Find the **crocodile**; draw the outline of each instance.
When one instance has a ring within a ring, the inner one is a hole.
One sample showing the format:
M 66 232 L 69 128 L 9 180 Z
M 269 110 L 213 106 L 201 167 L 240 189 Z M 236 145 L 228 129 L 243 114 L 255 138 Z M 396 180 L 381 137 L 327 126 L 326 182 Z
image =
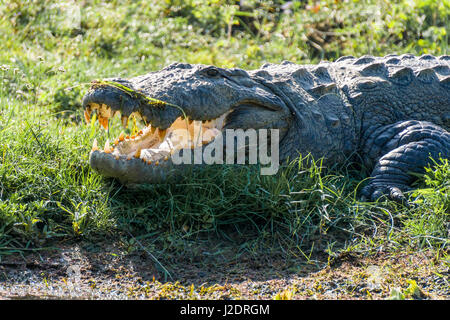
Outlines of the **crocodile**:
M 222 68 L 210 65 L 174 63 L 158 71 L 126 79 L 118 77 L 107 79 L 108 86 L 94 81 L 82 102 L 87 122 L 91 119 L 92 112 L 96 111 L 99 123 L 107 128 L 109 119 L 119 112 L 125 128 L 131 115 L 135 115 L 143 120 L 145 127 L 133 136 L 122 134 L 112 142 L 107 141 L 102 151 L 95 141 L 89 159 L 91 167 L 106 177 L 115 177 L 125 184 L 158 183 L 170 181 L 188 167 L 202 167 L 205 163 L 174 164 L 173 157 L 194 150 L 203 150 L 221 138 L 224 149 L 227 142 L 225 133 L 231 130 L 265 129 L 269 131 L 277 129 L 279 163 L 308 154 L 317 159 L 321 158 L 325 166 L 344 163 L 354 159 L 371 172 L 369 181 L 361 192 L 363 198 L 374 201 L 384 195 L 393 200 L 405 200 L 404 192 L 410 190 L 415 177 L 436 159 L 448 159 L 450 155 L 450 56 L 392 54 L 383 57 L 367 56 L 360 57 L 344 56 L 333 62 L 323 61 L 315 65 L 301 65 L 286 61 L 276 64 L 266 63 L 258 69 L 246 71 L 238 68 Z M 209 136 L 195 140 L 195 125 L 202 132 L 210 132 Z M 187 138 L 175 133 L 183 128 L 187 133 Z

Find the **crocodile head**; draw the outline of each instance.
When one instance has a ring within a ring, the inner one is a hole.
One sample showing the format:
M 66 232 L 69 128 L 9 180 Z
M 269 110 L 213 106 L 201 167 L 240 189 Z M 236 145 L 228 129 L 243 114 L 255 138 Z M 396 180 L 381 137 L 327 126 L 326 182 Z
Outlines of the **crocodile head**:
M 186 167 L 203 164 L 193 161 L 180 164 L 174 162 L 174 155 L 193 154 L 199 150 L 203 150 L 218 139 L 222 139 L 224 149 L 226 142 L 225 135 L 226 129 L 279 129 L 278 133 L 280 141 L 288 130 L 292 115 L 283 100 L 257 80 L 253 73 L 238 69 L 225 69 L 212 66 L 175 63 L 159 71 L 129 79 L 113 78 L 103 82 L 94 82 L 89 91 L 83 98 L 86 121 L 90 120 L 92 111 L 96 111 L 98 122 L 107 128 L 109 118 L 120 113 L 123 125 L 127 126 L 129 116 L 133 114 L 142 119 L 144 126 L 135 136 L 127 136 L 123 133 L 113 141 L 107 142 L 104 148 L 98 148 L 95 140 L 90 156 L 90 165 L 104 176 L 115 177 L 125 183 L 152 183 L 163 182 Z

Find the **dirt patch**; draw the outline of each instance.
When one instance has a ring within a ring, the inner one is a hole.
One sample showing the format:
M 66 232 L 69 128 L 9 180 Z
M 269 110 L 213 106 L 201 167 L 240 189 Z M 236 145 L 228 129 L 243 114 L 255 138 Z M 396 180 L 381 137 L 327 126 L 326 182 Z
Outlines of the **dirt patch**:
M 169 268 L 170 276 L 164 273 L 161 267 L 149 253 L 143 250 L 128 252 L 121 242 L 97 244 L 80 243 L 60 245 L 53 250 L 36 252 L 24 255 L 14 255 L 2 256 L 0 262 L 0 299 L 275 299 L 386 299 L 398 292 L 408 298 L 425 299 L 449 299 L 449 256 L 429 251 L 389 254 L 379 254 L 374 257 L 363 258 L 345 254 L 330 263 L 319 259 L 306 261 L 264 256 L 254 257 L 243 255 L 202 253 L 200 257 L 179 254 L 173 257 Z M 414 293 L 410 291 L 412 284 L 416 285 Z

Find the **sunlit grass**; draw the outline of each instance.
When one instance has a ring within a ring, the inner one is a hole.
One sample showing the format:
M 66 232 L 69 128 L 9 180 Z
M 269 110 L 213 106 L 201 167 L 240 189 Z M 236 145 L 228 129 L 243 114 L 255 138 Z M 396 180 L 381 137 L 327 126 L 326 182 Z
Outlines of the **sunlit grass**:
M 300 63 L 316 62 L 322 58 L 333 59 L 346 54 L 430 53 L 438 55 L 446 54 L 448 38 L 445 32 L 445 14 L 449 12 L 448 2 L 412 1 L 395 3 L 368 1 L 376 14 L 368 25 L 367 18 L 371 13 L 364 2 L 326 1 L 328 7 L 300 6 L 291 8 L 291 13 L 277 14 L 266 4 L 251 11 L 243 11 L 233 6 L 223 7 L 221 1 L 209 8 L 197 1 L 179 2 L 170 8 L 164 1 L 157 4 L 89 1 L 80 6 L 80 23 L 59 25 L 53 17 L 64 12 L 46 2 L 17 1 L 0 4 L 0 41 L 4 49 L 0 53 L 0 253 L 39 247 L 64 239 L 90 240 L 118 236 L 157 239 L 163 248 L 184 250 L 187 242 L 212 237 L 237 242 L 243 252 L 254 254 L 261 251 L 309 257 L 311 250 L 325 251 L 332 257 L 339 249 L 365 253 L 378 248 L 398 248 L 402 246 L 444 248 L 448 245 L 449 197 L 449 162 L 443 162 L 419 180 L 418 189 L 409 197 L 415 204 L 410 209 L 392 202 L 364 203 L 359 201 L 358 192 L 365 175 L 350 166 L 323 170 L 319 159 L 288 164 L 275 176 L 260 176 L 258 167 L 221 166 L 191 173 L 174 185 L 146 185 L 137 190 L 127 189 L 116 181 L 103 178 L 89 167 L 88 156 L 94 137 L 102 144 L 109 137 L 118 135 L 121 129 L 118 119 L 114 120 L 106 133 L 93 123 L 84 125 L 80 99 L 88 89 L 91 80 L 117 76 L 128 77 L 159 69 L 171 62 L 209 63 L 227 67 L 255 68 L 267 61 L 291 60 Z M 420 26 L 415 22 L 424 14 L 428 14 Z M 384 10 L 374 10 L 378 3 Z

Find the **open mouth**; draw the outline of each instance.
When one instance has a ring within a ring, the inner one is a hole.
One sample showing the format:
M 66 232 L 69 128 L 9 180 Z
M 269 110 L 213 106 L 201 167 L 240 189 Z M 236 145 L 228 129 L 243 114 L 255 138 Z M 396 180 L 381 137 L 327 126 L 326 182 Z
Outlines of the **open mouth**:
M 225 129 L 241 128 L 238 130 L 285 127 L 286 116 L 278 105 L 263 102 L 253 97 L 235 99 L 229 107 L 211 105 L 195 107 L 191 106 L 183 109 L 177 105 L 162 101 L 148 96 L 139 90 L 133 89 L 133 85 L 124 80 L 120 82 L 103 80 L 94 82 L 90 90 L 83 98 L 84 115 L 86 122 L 90 122 L 92 113 L 96 113 L 96 118 L 101 126 L 108 129 L 110 119 L 119 114 L 123 127 L 128 128 L 129 116 L 141 119 L 144 126 L 140 129 L 133 128 L 132 134 L 121 133 L 115 138 L 107 141 L 103 147 L 94 139 L 89 158 L 91 167 L 106 177 L 114 177 L 125 183 L 155 183 L 167 181 L 168 178 L 177 176 L 183 172 L 182 167 L 190 167 L 194 164 L 207 164 L 222 163 L 226 141 Z M 247 149 L 246 144 L 250 144 L 243 135 L 242 147 Z M 196 95 L 201 105 L 204 99 Z M 180 94 L 172 100 L 180 101 Z M 206 160 L 202 155 L 206 152 Z M 233 150 L 233 156 L 237 156 Z
M 148 165 L 158 166 L 169 160 L 172 155 L 182 149 L 191 149 L 203 146 L 213 141 L 222 131 L 227 115 L 231 112 L 226 112 L 217 118 L 208 120 L 197 121 L 183 116 L 178 117 L 168 128 L 163 129 L 147 124 L 134 135 L 127 135 L 123 132 L 112 141 L 107 140 L 103 148 L 99 147 L 95 138 L 93 142 L 92 152 L 96 151 L 117 161 L 128 161 L 137 159 Z M 84 113 L 86 122 L 90 122 L 92 112 L 96 112 L 98 121 L 106 130 L 110 119 L 121 112 L 105 104 L 89 103 L 86 108 Z M 123 127 L 128 128 L 128 116 L 122 114 L 121 119 Z M 138 118 L 145 120 L 139 112 L 134 112 L 133 115 Z

